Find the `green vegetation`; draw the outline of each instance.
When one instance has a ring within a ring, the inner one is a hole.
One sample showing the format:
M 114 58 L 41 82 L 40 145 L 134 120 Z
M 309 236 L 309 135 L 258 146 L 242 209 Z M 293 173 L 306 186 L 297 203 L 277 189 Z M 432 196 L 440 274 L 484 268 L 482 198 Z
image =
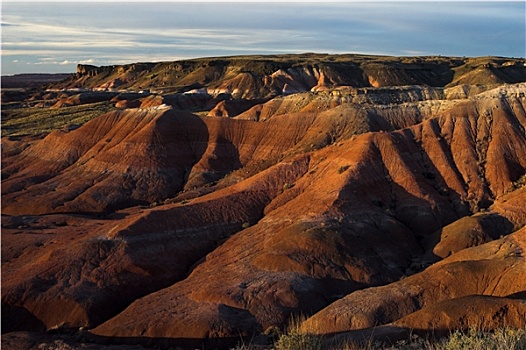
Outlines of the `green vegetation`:
M 317 350 L 322 349 L 322 338 L 318 336 L 310 334 L 303 334 L 295 332 L 291 332 L 281 336 L 275 344 L 275 350 Z
M 369 86 L 368 80 L 363 78 L 368 75 L 374 76 L 385 84 L 399 83 L 404 85 L 414 81 L 433 86 L 458 85 L 454 81 L 463 84 L 467 82 L 479 83 L 478 78 L 481 73 L 484 81 L 493 83 L 522 81 L 524 73 L 524 60 L 498 57 L 470 58 L 432 56 L 406 57 L 383 56 L 352 54 L 325 54 L 306 53 L 300 54 L 235 56 L 202 58 L 169 62 L 149 63 L 137 63 L 118 66 L 95 67 L 91 66 L 80 66 L 79 76 L 56 84 L 56 88 L 70 88 L 74 86 L 94 87 L 118 80 L 124 82 L 119 88 L 135 90 L 154 89 L 169 93 L 183 92 L 204 87 L 214 87 L 227 80 L 235 78 L 239 73 L 249 73 L 257 80 L 281 70 L 286 70 L 297 67 L 316 67 L 327 74 L 337 76 L 351 86 Z M 275 96 L 274 89 L 254 86 L 258 91 L 252 91 L 254 97 Z M 482 72 L 479 67 L 492 67 Z M 405 78 L 412 75 L 410 81 Z
M 74 125 L 79 126 L 100 115 L 114 109 L 113 105 L 108 102 L 98 102 L 100 103 L 85 104 L 77 106 L 57 108 L 58 109 L 32 107 L 28 108 L 2 108 L 2 129 L 1 136 L 11 136 L 34 135 L 42 133 L 48 133 L 54 130 Z
M 284 333 L 280 335 L 274 345 L 276 350 L 322 350 L 323 338 L 320 336 L 308 333 L 303 330 L 301 325 L 306 318 L 305 316 L 301 316 L 295 317 L 293 316 L 290 321 L 288 326 Z
M 526 329 L 519 329 L 505 328 L 499 329 L 493 332 L 484 332 L 471 328 L 466 334 L 459 331 L 452 333 L 449 338 L 444 340 L 430 349 L 443 350 L 522 350 L 526 349 Z
M 360 342 L 353 342 L 339 341 L 334 342 L 326 341 L 320 336 L 306 333 L 302 331 L 298 321 L 293 321 L 284 334 L 279 336 L 272 347 L 268 347 L 268 349 L 282 350 L 319 350 L 323 349 L 340 350 L 526 350 L 526 329 L 504 328 L 489 332 L 481 331 L 474 328 L 469 329 L 467 332 L 455 331 L 448 337 L 433 341 L 414 335 L 410 336 L 408 340 L 402 340 L 390 345 L 371 339 Z M 253 344 L 242 344 L 233 350 L 248 350 L 257 348 Z
M 362 344 L 354 343 L 350 343 L 340 346 L 330 347 L 335 349 L 358 350 L 378 350 L 382 349 L 391 350 L 471 350 L 522 350 L 526 349 L 526 329 L 503 328 L 490 332 L 481 331 L 471 327 L 468 332 L 455 331 L 448 337 L 436 341 L 432 341 L 413 335 L 407 340 L 399 341 L 393 345 L 386 345 L 379 342 L 375 342 L 370 340 Z

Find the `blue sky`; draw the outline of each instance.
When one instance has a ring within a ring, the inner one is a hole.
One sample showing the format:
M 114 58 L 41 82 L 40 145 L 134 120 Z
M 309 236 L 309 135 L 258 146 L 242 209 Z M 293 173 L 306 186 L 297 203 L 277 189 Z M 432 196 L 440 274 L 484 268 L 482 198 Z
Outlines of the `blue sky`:
M 520 57 L 526 56 L 525 21 L 525 1 L 505 2 L 474 1 L 462 2 L 445 1 L 377 2 L 237 2 L 233 3 L 217 2 L 54 2 L 44 1 L 30 2 L 2 1 L 2 74 L 38 72 L 75 72 L 77 63 L 101 65 L 178 60 L 188 58 L 245 54 L 300 53 L 306 52 L 378 54 L 411 56 L 420 55 L 483 56 L 490 55 Z

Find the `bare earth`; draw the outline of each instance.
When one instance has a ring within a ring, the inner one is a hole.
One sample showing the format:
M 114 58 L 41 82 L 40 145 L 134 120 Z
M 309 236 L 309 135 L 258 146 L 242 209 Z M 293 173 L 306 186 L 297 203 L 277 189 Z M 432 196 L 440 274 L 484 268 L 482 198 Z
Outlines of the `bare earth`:
M 2 120 L 7 127 L 2 143 L 2 347 L 8 349 L 37 349 L 39 344 L 65 344 L 71 348 L 140 349 L 144 346 L 226 348 L 243 338 L 265 337 L 271 328 L 284 329 L 292 315 L 304 315 L 303 330 L 328 337 L 359 339 L 372 336 L 393 341 L 413 332 L 438 335 L 474 326 L 492 329 L 505 326 L 526 327 L 526 61 L 506 58 L 402 58 L 367 56 L 288 55 L 228 58 L 104 67 L 79 66 L 77 73 L 47 90 L 3 96 Z M 76 124 L 44 132 L 26 133 L 16 108 L 67 111 L 104 103 L 110 111 Z

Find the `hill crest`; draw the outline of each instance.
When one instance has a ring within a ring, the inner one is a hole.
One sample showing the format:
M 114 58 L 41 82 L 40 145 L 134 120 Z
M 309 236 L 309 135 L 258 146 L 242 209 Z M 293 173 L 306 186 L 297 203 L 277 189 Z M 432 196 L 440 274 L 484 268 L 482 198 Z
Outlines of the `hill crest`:
M 525 327 L 524 313 L 526 218 L 526 81 L 501 83 L 521 78 L 523 61 L 504 58 L 453 59 L 449 58 L 393 58 L 350 55 L 273 56 L 225 58 L 106 67 L 79 67 L 80 72 L 51 91 L 30 92 L 28 99 L 3 104 L 2 121 L 8 135 L 2 138 L 2 332 L 55 330 L 73 333 L 72 341 L 192 348 L 205 347 L 231 348 L 242 337 L 272 342 L 271 330 L 283 330 L 298 313 L 308 317 L 298 328 L 331 339 L 393 339 L 414 329 L 427 335 L 476 325 Z M 164 68 L 174 85 L 165 87 L 170 92 L 136 91 L 145 81 L 160 82 Z M 434 87 L 424 81 L 443 84 Z
M 153 63 L 138 63 L 125 65 L 100 67 L 84 65 L 78 65 L 77 72 L 69 79 L 55 86 L 62 88 L 72 88 L 79 87 L 103 90 L 112 89 L 153 90 L 164 93 L 171 92 L 182 92 L 201 89 L 212 95 L 228 94 L 236 98 L 260 98 L 306 91 L 318 91 L 340 86 L 363 87 L 375 87 L 417 85 L 426 85 L 436 87 L 454 86 L 462 84 L 496 84 L 521 82 L 526 80 L 526 61 L 521 59 L 494 57 L 465 58 L 443 57 L 407 57 L 403 58 L 384 56 L 304 54 L 299 55 L 247 56 L 224 57 Z

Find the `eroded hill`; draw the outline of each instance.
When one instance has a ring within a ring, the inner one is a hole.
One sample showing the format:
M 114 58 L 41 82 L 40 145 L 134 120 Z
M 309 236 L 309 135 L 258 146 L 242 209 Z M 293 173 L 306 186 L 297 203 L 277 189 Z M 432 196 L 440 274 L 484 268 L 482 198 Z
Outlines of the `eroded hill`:
M 462 85 L 513 83 L 525 81 L 526 71 L 523 59 L 491 57 L 479 58 L 421 57 L 398 58 L 385 56 L 304 54 L 300 55 L 242 56 L 200 59 L 172 62 L 150 63 L 138 63 L 126 65 L 100 67 L 84 65 L 78 65 L 77 74 L 55 86 L 63 88 L 88 88 L 100 90 L 123 89 L 132 89 L 136 90 L 153 89 L 162 93 L 196 91 L 213 95 L 228 94 L 236 98 L 258 98 L 308 91 L 320 91 L 340 86 L 367 87 L 401 86 L 408 85 L 426 85 L 438 87 Z
M 436 334 L 475 325 L 491 329 L 503 326 L 526 327 L 526 270 L 524 264 L 526 209 L 526 90 L 523 61 L 510 59 L 392 58 L 310 56 L 261 57 L 104 67 L 79 67 L 79 72 L 59 86 L 91 88 L 144 88 L 145 78 L 157 88 L 171 90 L 165 93 L 107 92 L 106 103 L 118 106 L 82 124 L 38 135 L 3 137 L 2 147 L 2 332 L 83 328 L 84 341 L 165 346 L 223 346 L 285 327 L 291 315 L 307 316 L 301 328 L 320 335 L 356 338 L 373 335 L 394 339 L 411 330 Z M 47 96 L 65 115 L 70 108 L 102 102 L 73 97 L 78 92 Z

